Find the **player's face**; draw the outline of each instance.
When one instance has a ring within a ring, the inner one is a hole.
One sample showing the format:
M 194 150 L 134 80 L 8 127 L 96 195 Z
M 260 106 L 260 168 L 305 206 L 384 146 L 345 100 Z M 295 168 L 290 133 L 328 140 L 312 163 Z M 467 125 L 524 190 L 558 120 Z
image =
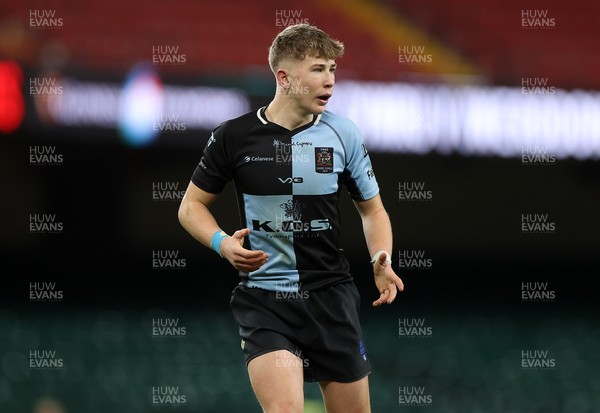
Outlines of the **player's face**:
M 307 56 L 305 59 L 297 63 L 293 74 L 290 79 L 292 87 L 296 89 L 295 97 L 298 105 L 301 110 L 307 113 L 314 114 L 320 114 L 324 112 L 329 99 L 331 98 L 335 81 L 335 74 L 336 64 L 334 60 Z

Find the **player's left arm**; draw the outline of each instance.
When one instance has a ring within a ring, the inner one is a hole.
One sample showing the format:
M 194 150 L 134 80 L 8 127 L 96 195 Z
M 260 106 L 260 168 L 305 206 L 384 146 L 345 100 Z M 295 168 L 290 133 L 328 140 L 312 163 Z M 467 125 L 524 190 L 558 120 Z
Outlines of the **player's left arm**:
M 389 217 L 383 205 L 379 194 L 367 200 L 354 200 L 354 203 L 361 217 L 365 237 L 370 255 L 373 258 L 378 252 L 383 251 L 376 259 L 373 265 L 375 283 L 380 295 L 379 299 L 373 302 L 373 306 L 379 306 L 385 303 L 389 304 L 393 302 L 398 291 L 404 291 L 404 285 L 401 279 L 397 276 L 392 268 L 390 260 L 390 256 L 393 244 L 392 229 Z

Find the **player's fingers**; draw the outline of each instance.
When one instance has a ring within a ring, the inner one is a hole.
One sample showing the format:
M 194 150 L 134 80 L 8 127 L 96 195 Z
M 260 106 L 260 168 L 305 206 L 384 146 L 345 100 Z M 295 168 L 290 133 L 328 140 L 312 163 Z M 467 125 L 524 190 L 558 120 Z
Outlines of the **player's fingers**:
M 397 294 L 397 289 L 395 284 L 394 283 L 390 283 L 387 288 L 386 291 L 389 291 L 388 297 L 386 301 L 387 304 L 391 304 L 395 299 Z
M 401 278 L 397 277 L 397 280 L 396 278 L 395 283 L 399 291 L 404 291 L 404 284 Z
M 235 251 L 237 257 L 244 259 L 245 259 L 268 258 L 268 254 L 265 253 L 261 250 L 249 250 L 242 247 L 241 247 Z
M 247 236 L 250 232 L 249 228 L 244 228 L 235 232 L 232 237 L 239 241 L 239 246 L 233 245 L 234 251 L 237 257 L 240 257 L 246 259 L 253 259 L 257 258 L 264 259 L 268 259 L 268 255 L 261 250 L 250 250 L 243 247 L 243 238 Z
M 390 291 L 387 289 L 383 291 L 380 296 L 379 299 L 373 302 L 373 306 L 375 307 L 379 306 L 387 301 Z
M 385 302 L 385 298 L 383 294 L 380 297 L 380 298 L 373 302 L 373 306 L 376 307 L 380 306 Z
M 261 266 L 267 262 L 268 258 L 264 257 L 259 257 L 250 259 L 242 258 L 238 258 L 233 262 L 237 265 L 256 266 Z
M 248 235 L 249 235 L 250 230 L 248 228 L 244 228 L 235 232 L 232 236 L 234 238 L 239 241 L 244 240 L 242 239 Z
M 240 247 L 239 250 L 235 251 L 235 254 L 233 258 L 233 262 L 236 267 L 240 265 L 259 267 L 265 264 L 268 260 L 269 256 L 262 251 L 257 251 L 244 249 Z
M 248 272 L 255 271 L 264 265 L 268 260 L 266 257 L 261 257 L 254 259 L 247 260 L 249 259 L 239 259 L 234 262 L 234 266 L 238 269 Z

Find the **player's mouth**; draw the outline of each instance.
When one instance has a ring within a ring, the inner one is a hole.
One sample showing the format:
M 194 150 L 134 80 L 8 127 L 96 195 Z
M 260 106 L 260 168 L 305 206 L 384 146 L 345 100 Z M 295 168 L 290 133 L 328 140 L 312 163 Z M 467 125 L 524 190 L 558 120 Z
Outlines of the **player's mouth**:
M 320 105 L 326 105 L 328 101 L 331 97 L 333 95 L 329 94 L 325 94 L 325 95 L 318 96 L 317 99 Z

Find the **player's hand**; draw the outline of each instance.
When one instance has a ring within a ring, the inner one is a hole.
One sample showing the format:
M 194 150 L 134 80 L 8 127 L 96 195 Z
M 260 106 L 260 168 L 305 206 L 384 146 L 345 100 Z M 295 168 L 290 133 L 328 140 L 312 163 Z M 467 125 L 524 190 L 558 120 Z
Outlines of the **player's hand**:
M 243 241 L 244 237 L 248 236 L 250 232 L 249 228 L 245 228 L 235 232 L 233 235 L 222 240 L 220 249 L 221 255 L 225 258 L 237 269 L 241 271 L 248 272 L 256 271 L 257 270 L 268 261 L 268 255 L 262 251 L 257 251 L 245 249 L 243 246 Z
M 380 294 L 380 298 L 373 302 L 373 306 L 376 307 L 385 303 L 390 304 L 393 302 L 396 297 L 398 291 L 404 291 L 404 285 L 402 281 L 395 273 L 387 261 L 387 253 L 382 253 L 374 264 L 374 277 L 376 286 Z

